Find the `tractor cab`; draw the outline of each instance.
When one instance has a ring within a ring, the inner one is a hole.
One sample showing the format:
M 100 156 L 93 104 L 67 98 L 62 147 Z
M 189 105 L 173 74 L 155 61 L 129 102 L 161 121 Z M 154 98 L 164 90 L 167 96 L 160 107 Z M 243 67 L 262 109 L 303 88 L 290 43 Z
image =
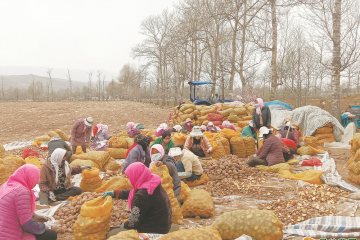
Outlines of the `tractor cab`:
M 200 95 L 199 93 L 197 97 L 196 90 L 196 86 L 215 84 L 212 82 L 188 82 L 188 83 L 190 86 L 190 100 L 196 105 L 202 105 L 209 106 L 217 103 L 222 102 L 221 96 L 218 94 L 210 94 Z M 225 102 L 233 102 L 233 100 L 225 99 Z

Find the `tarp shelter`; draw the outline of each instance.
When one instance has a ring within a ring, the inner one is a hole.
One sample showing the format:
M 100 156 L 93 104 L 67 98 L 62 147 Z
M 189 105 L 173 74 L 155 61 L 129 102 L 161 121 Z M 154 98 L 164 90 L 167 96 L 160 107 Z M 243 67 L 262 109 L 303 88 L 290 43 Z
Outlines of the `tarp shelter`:
M 273 100 L 275 101 L 265 102 L 264 105 L 269 107 L 271 111 L 274 110 L 278 109 L 281 110 L 293 110 L 289 105 L 285 103 L 278 100 Z

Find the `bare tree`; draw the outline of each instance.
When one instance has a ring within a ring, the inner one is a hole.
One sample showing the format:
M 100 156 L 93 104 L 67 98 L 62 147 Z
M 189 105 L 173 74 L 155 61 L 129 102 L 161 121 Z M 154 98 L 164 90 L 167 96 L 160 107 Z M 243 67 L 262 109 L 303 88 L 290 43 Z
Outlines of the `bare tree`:
M 89 91 L 88 93 L 90 101 L 92 98 L 92 79 L 93 71 L 89 71 L 88 73 L 89 83 L 88 87 Z
M 98 70 L 97 73 L 98 80 L 97 85 L 97 92 L 99 102 L 101 99 L 101 93 L 102 89 L 101 88 L 102 84 L 101 83 L 101 79 L 102 71 L 100 70 Z
M 72 97 L 72 81 L 69 69 L 67 69 L 67 72 L 66 76 L 69 81 L 69 98 L 71 101 Z
M 49 78 L 49 83 L 50 83 L 48 87 L 48 90 L 50 87 L 51 93 L 51 100 L 53 100 L 53 92 L 54 94 L 53 89 L 53 83 L 51 75 L 53 69 L 51 68 L 46 68 L 46 73 L 48 74 Z M 50 93 L 50 91 L 48 91 L 48 96 Z

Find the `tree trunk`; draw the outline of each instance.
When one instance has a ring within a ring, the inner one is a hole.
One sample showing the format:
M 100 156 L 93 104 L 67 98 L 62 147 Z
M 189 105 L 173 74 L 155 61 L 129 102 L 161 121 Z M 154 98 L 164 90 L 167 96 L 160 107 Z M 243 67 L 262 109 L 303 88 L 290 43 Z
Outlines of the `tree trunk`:
M 235 22 L 233 34 L 232 39 L 232 51 L 231 64 L 231 68 L 229 86 L 230 94 L 234 93 L 233 92 L 233 90 L 235 71 L 235 61 L 237 48 L 236 47 L 236 42 L 238 23 L 238 16 L 235 17 Z M 243 26 L 243 34 L 242 39 L 244 39 L 244 34 L 245 24 Z M 243 53 L 243 44 L 242 46 L 241 53 Z M 244 23 L 246 22 L 246 18 L 244 21 Z M 246 7 L 246 0 L 245 2 L 244 1 Z M 246 13 L 246 8 L 244 12 Z M 240 73 L 240 77 L 242 74 L 242 73 Z M 241 81 L 243 82 L 242 78 Z M 243 60 L 242 58 L 241 60 Z M 241 65 L 240 67 L 242 67 Z M 241 72 L 241 68 L 240 71 Z
M 271 74 L 272 76 L 271 83 L 270 100 L 276 100 L 277 80 L 277 65 L 276 67 L 277 61 L 277 25 L 276 6 L 276 0 L 271 0 L 271 6 L 272 26 L 272 48 L 271 53 L 272 51 L 271 66 Z
M 331 90 L 332 113 L 332 115 L 340 121 L 340 116 L 341 112 L 340 109 L 340 74 L 341 62 L 340 57 L 341 59 L 340 45 L 341 31 L 340 33 L 341 27 L 341 8 L 342 0 L 335 0 L 335 5 L 333 19 L 333 52 L 332 67 Z
M 244 68 L 245 49 L 246 37 L 246 25 L 247 17 L 246 19 L 247 12 L 247 8 L 246 1 L 244 1 L 244 14 L 243 18 L 244 18 L 242 29 L 241 47 L 241 51 L 239 67 L 239 73 L 242 84 L 242 88 L 246 86 L 246 82 L 243 71 L 244 71 L 243 66 Z M 234 59 L 235 61 L 235 57 L 234 55 Z M 235 43 L 232 44 L 236 45 Z

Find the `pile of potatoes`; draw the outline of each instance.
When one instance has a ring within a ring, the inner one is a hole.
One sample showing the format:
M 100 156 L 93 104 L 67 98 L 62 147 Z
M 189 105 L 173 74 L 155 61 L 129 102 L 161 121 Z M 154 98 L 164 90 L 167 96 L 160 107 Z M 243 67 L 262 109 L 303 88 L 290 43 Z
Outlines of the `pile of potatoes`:
M 81 207 L 85 202 L 90 201 L 101 196 L 103 193 L 97 193 L 85 192 L 80 195 L 75 199 L 74 199 L 68 204 L 64 207 L 59 208 L 53 216 L 58 222 L 59 227 L 53 227 L 53 229 L 59 233 L 74 233 L 74 225 L 77 219 L 80 214 Z M 126 211 L 126 209 L 128 202 L 127 200 L 123 200 L 113 199 L 113 206 L 110 225 L 112 227 L 116 226 L 120 226 L 124 221 L 130 217 L 130 212 Z
M 201 161 L 202 166 L 205 174 L 212 180 L 228 178 L 239 180 L 243 179 L 247 179 L 249 176 L 253 176 L 262 177 L 266 176 L 267 174 L 255 168 L 251 168 L 246 164 L 246 160 L 239 158 L 234 155 L 228 155 L 223 157 L 217 161 Z
M 121 169 L 119 169 L 115 171 L 109 171 L 111 170 L 106 171 L 106 174 L 104 178 L 102 179 L 103 183 L 109 180 L 114 177 L 119 176 L 123 177 L 128 178 L 125 174 L 122 174 Z

